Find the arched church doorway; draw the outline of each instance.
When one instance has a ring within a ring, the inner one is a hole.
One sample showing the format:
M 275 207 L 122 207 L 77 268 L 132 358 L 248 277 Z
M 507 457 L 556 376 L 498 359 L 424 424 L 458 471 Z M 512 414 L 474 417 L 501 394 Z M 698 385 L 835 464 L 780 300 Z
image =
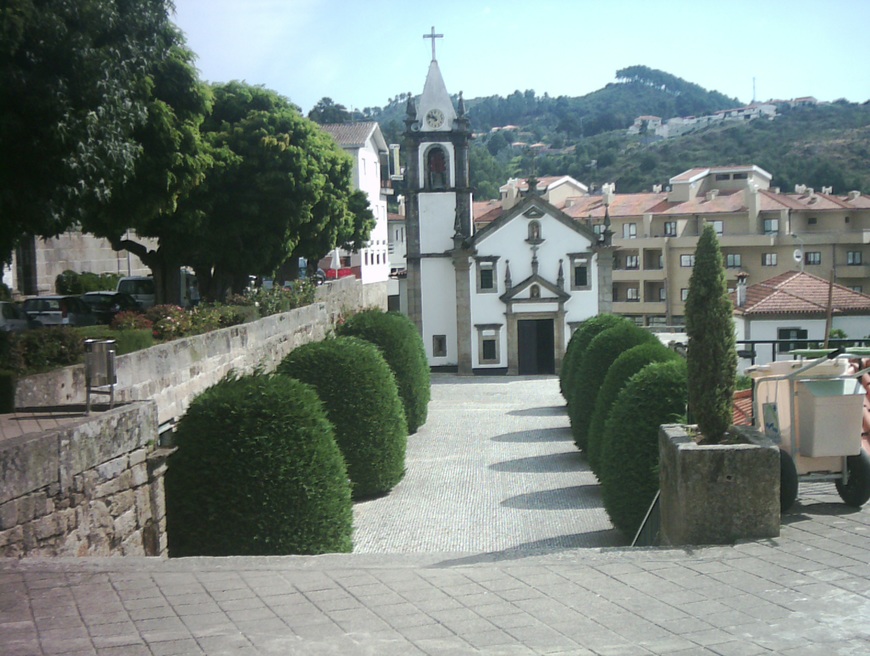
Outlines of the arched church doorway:
M 517 319 L 518 357 L 518 375 L 528 375 L 555 374 L 554 321 L 551 317 L 542 319 Z

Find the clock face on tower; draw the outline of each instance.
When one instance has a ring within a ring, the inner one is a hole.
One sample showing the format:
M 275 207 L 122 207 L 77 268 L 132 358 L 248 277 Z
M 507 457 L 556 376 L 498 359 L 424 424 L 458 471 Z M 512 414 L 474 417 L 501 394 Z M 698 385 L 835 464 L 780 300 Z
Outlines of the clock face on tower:
M 444 123 L 445 118 L 443 112 L 438 109 L 430 109 L 426 115 L 425 119 L 428 126 L 435 129 L 440 128 Z

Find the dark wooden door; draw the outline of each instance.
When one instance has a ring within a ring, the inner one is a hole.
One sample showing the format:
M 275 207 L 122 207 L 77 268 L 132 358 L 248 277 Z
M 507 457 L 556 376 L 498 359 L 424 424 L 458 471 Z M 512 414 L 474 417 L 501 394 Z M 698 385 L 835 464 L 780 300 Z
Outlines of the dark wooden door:
M 533 319 L 531 320 L 518 320 L 517 324 L 518 332 L 518 374 L 523 375 L 555 374 L 554 331 L 554 319 Z

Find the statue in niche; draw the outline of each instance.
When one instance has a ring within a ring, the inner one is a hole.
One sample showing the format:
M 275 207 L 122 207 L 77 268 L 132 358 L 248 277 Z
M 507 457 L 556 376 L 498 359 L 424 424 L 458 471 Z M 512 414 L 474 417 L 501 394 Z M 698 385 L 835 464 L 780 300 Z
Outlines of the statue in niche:
M 447 161 L 445 153 L 443 149 L 439 147 L 435 147 L 430 150 L 427 156 L 427 167 L 429 178 L 429 188 L 435 190 L 442 190 L 447 188 Z

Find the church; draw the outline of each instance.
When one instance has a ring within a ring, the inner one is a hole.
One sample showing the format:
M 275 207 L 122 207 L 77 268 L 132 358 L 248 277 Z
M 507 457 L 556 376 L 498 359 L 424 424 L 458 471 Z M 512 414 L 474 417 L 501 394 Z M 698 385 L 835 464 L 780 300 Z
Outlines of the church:
M 417 104 L 410 95 L 405 118 L 407 257 L 407 312 L 421 332 L 430 366 L 435 370 L 472 374 L 536 375 L 558 373 L 571 332 L 581 322 L 611 308 L 612 244 L 606 219 L 604 231 L 600 236 L 546 201 L 531 179 L 522 199 L 502 216 L 475 232 L 472 216 L 472 193 L 469 167 L 470 121 L 460 92 L 456 108 L 447 90 L 435 54 L 435 34 L 432 30 L 432 57 L 423 91 Z

